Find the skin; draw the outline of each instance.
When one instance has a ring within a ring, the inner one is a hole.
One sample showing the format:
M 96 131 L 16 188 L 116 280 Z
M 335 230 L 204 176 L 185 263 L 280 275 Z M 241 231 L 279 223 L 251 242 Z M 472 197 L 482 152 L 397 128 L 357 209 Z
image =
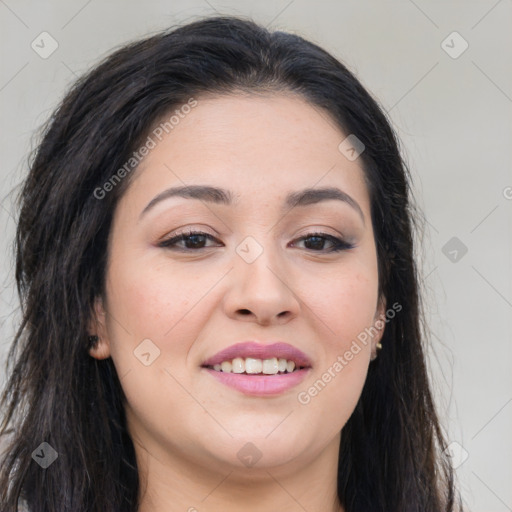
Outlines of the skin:
M 326 114 L 297 96 L 281 94 L 251 95 L 241 94 L 197 98 L 198 103 L 147 155 L 116 208 L 110 239 L 105 296 L 97 300 L 91 331 L 101 338 L 91 357 L 113 359 L 125 394 L 128 429 L 134 442 L 142 484 L 140 512 L 197 511 L 342 511 L 335 493 L 340 432 L 356 406 L 383 328 L 367 343 L 307 404 L 299 403 L 298 393 L 311 387 L 349 349 L 357 336 L 385 313 L 385 300 L 379 300 L 377 258 L 370 213 L 370 201 L 360 161 L 347 159 L 337 147 L 346 137 Z M 273 397 L 250 397 L 222 384 L 200 367 L 206 358 L 237 342 L 250 339 L 287 342 L 308 354 L 313 366 L 307 378 L 295 388 Z M 169 187 L 203 183 L 231 190 L 238 200 L 230 206 L 193 199 L 174 197 L 160 202 L 140 217 L 142 211 L 154 197 Z M 358 202 L 365 220 L 346 202 L 331 200 L 282 211 L 284 197 L 289 191 L 324 186 L 338 187 Z M 204 239 L 200 248 L 182 252 L 158 245 L 184 228 L 192 228 L 212 234 L 214 240 Z M 356 247 L 331 253 L 332 243 L 300 238 L 314 230 L 348 240 Z M 235 251 L 238 245 L 250 235 L 264 250 L 250 265 Z M 133 351 L 146 338 L 161 352 L 148 367 L 136 358 Z M 259 449 L 262 458 L 249 468 L 236 455 L 247 442 Z

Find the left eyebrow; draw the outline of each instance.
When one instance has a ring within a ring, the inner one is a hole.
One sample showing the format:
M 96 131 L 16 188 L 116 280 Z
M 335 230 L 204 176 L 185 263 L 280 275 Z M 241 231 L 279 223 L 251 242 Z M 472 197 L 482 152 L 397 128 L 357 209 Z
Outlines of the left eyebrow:
M 350 195 L 336 187 L 325 187 L 323 188 L 308 188 L 295 192 L 290 193 L 286 196 L 285 203 L 285 207 L 290 208 L 297 206 L 306 206 L 329 200 L 338 200 L 348 204 L 359 213 L 364 225 L 366 219 L 360 206 Z
M 173 197 L 179 197 L 193 199 L 220 204 L 229 205 L 233 203 L 233 195 L 231 191 L 212 186 L 200 185 L 190 185 L 188 186 L 183 186 L 170 188 L 155 196 L 148 204 L 140 214 L 139 219 L 148 211 L 160 202 Z
M 204 201 L 218 204 L 229 205 L 233 204 L 234 200 L 234 194 L 228 190 L 216 187 L 205 185 L 191 185 L 170 188 L 162 192 L 152 199 L 140 214 L 139 219 L 148 211 L 161 201 L 174 197 L 179 197 Z M 338 200 L 349 204 L 353 209 L 357 211 L 365 224 L 365 220 L 363 212 L 359 204 L 349 195 L 345 192 L 335 187 L 325 187 L 323 188 L 310 188 L 288 193 L 284 201 L 283 210 L 289 208 L 306 206 L 329 200 Z

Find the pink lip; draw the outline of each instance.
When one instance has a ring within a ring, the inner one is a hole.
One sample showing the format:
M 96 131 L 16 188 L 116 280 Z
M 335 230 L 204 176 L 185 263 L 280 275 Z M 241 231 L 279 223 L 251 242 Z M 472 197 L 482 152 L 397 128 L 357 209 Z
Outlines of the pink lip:
M 235 389 L 247 395 L 262 396 L 276 395 L 284 392 L 298 385 L 310 372 L 310 368 L 301 369 L 288 374 L 262 375 L 252 375 L 228 373 L 213 370 L 208 368 L 203 369 L 217 379 L 223 384 Z
M 202 366 L 213 366 L 216 364 L 220 364 L 224 361 L 230 361 L 236 357 L 245 358 L 268 359 L 274 357 L 287 359 L 295 362 L 296 367 L 311 367 L 311 362 L 306 354 L 294 347 L 286 343 L 281 342 L 270 344 L 263 344 L 252 341 L 248 341 L 235 344 L 219 352 L 205 361 Z
M 264 344 L 251 341 L 235 344 L 219 352 L 205 361 L 202 366 L 204 370 L 225 385 L 235 389 L 247 395 L 260 396 L 276 395 L 284 392 L 296 386 L 308 375 L 311 368 L 311 362 L 307 355 L 293 346 L 283 342 Z M 296 368 L 304 367 L 291 373 L 267 375 L 260 374 L 256 375 L 239 374 L 216 371 L 210 368 L 225 361 L 230 361 L 238 357 L 243 358 L 269 359 L 274 357 L 287 359 L 295 362 Z

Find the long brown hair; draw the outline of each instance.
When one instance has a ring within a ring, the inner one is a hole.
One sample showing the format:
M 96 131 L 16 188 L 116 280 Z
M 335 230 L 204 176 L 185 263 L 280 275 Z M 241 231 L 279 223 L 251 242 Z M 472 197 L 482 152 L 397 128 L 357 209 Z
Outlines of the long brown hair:
M 401 156 L 397 138 L 381 108 L 349 70 L 326 51 L 296 35 L 267 30 L 248 20 L 232 17 L 211 17 L 132 43 L 115 52 L 75 84 L 47 124 L 21 193 L 16 239 L 16 281 L 24 315 L 8 357 L 8 380 L 0 404 L 3 416 L 0 433 L 13 432 L 0 470 L 0 510 L 14 512 L 21 497 L 33 512 L 136 512 L 139 480 L 133 444 L 126 430 L 122 389 L 111 358 L 99 361 L 89 356 L 88 324 L 96 297 L 104 292 L 107 245 L 114 209 L 131 179 L 127 177 L 99 199 L 97 191 L 120 169 L 162 115 L 202 93 L 269 90 L 297 93 L 331 117 L 345 134 L 353 134 L 366 146 L 361 158 L 371 200 L 371 211 L 379 264 L 379 290 L 389 304 L 400 303 L 404 309 L 385 328 L 380 357 L 371 364 L 360 400 L 342 432 L 338 471 L 338 497 L 347 512 L 454 512 L 457 500 L 450 463 L 443 451 L 446 447 L 434 405 L 426 369 L 418 273 L 413 254 L 414 213 L 409 172 Z M 57 451 L 59 460 L 44 470 L 32 458 L 33 451 L 44 441 Z

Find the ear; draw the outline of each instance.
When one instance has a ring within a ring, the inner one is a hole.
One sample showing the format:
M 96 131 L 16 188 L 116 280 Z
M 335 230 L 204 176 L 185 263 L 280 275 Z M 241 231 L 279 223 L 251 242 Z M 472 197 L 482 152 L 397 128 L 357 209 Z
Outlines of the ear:
M 106 322 L 106 312 L 103 300 L 101 297 L 96 297 L 94 304 L 94 311 L 91 319 L 89 323 L 89 335 L 98 337 L 97 342 L 89 349 L 89 353 L 93 358 L 101 360 L 110 357 L 110 344 Z
M 377 356 L 377 344 L 381 341 L 384 331 L 386 323 L 386 314 L 385 316 L 387 302 L 385 297 L 381 296 L 379 299 L 374 318 L 374 322 L 373 325 L 377 331 L 377 334 L 372 338 L 371 351 L 371 360 L 374 360 Z

